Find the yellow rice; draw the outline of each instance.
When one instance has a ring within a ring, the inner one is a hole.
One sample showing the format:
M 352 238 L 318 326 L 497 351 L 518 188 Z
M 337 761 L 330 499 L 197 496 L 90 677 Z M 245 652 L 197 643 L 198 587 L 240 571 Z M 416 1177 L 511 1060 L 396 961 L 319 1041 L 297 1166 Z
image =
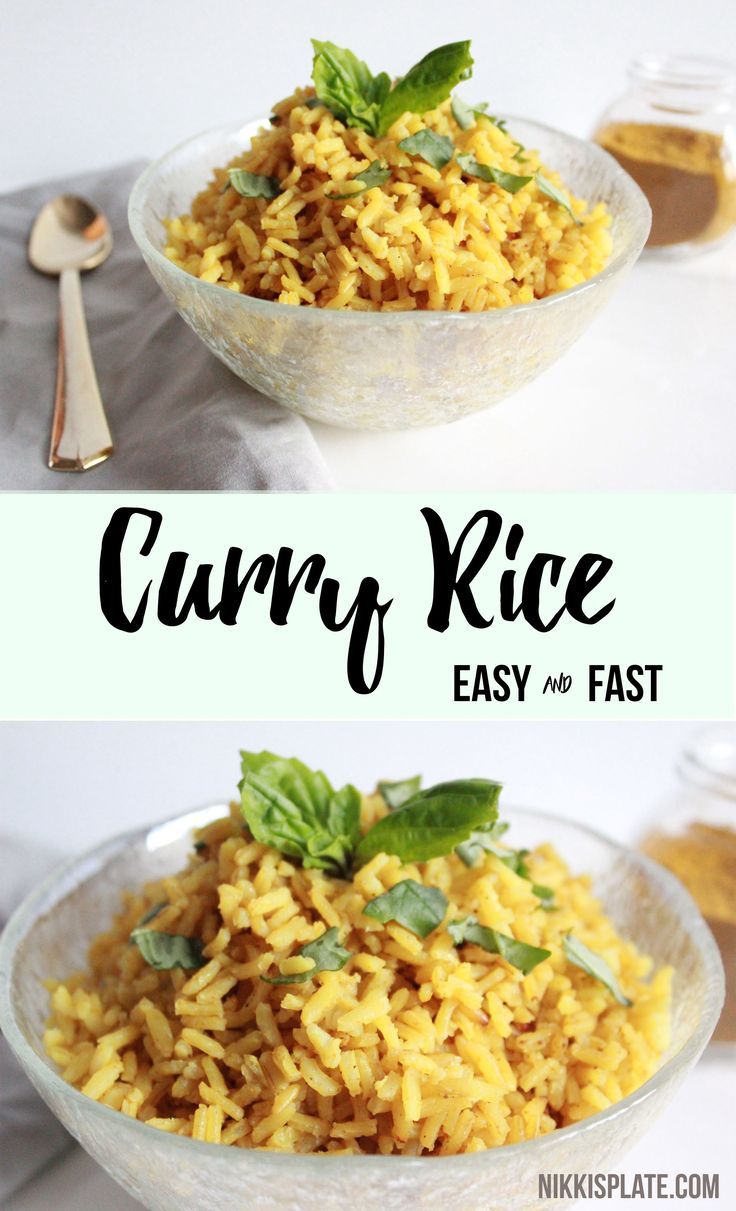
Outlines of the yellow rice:
M 611 253 L 610 217 L 602 203 L 587 210 L 585 201 L 570 196 L 556 172 L 541 165 L 536 151 L 526 151 L 523 162 L 514 158 L 518 145 L 512 137 L 483 115 L 466 131 L 457 125 L 448 101 L 425 115 L 404 114 L 381 139 L 344 125 L 323 106 L 307 107 L 313 89 L 302 89 L 274 108 L 275 125 L 256 134 L 251 147 L 228 165 L 280 180 L 282 191 L 275 199 L 243 198 L 229 185 L 226 167 L 215 168 L 210 184 L 195 198 L 189 214 L 167 220 L 166 256 L 191 274 L 234 291 L 287 304 L 363 310 L 437 310 L 480 311 L 538 300 L 586 281 L 604 267 Z M 533 179 L 514 195 L 494 184 L 463 176 L 455 159 L 440 170 L 398 148 L 399 141 L 425 127 L 453 139 L 457 152 L 471 154 L 479 163 Z M 387 183 L 339 200 L 328 195 L 355 190 L 347 181 L 377 159 L 393 170 Z M 532 174 L 539 169 L 570 198 L 579 226 L 562 206 L 540 191 Z
M 111 929 L 91 943 L 88 971 L 49 985 L 52 1009 L 44 1044 L 65 1078 L 90 1097 L 164 1131 L 215 1143 L 301 1152 L 456 1154 L 531 1139 L 600 1112 L 635 1090 L 652 1074 L 669 1043 L 671 970 L 652 971 L 652 961 L 619 936 L 582 877 L 573 877 L 551 847 L 542 845 L 527 859 L 533 879 L 554 888 L 556 911 L 543 911 L 528 882 L 491 854 L 470 870 L 455 855 L 409 866 L 379 853 L 347 883 L 297 866 L 249 837 L 235 808 L 231 817 L 215 821 L 197 834 L 206 844 L 182 872 L 129 894 Z M 422 939 L 396 923 L 383 924 L 361 913 L 367 901 L 407 877 L 441 888 L 449 899 L 447 920 L 473 912 L 480 923 L 553 953 L 527 975 L 475 945 L 456 948 L 444 926 Z M 205 966 L 193 971 L 155 971 L 128 937 L 146 911 L 163 900 L 169 903 L 155 919 L 155 929 L 204 939 Z M 259 979 L 310 967 L 295 951 L 335 924 L 352 956 L 344 968 L 298 984 L 274 986 Z M 607 961 L 633 1005 L 619 1005 L 607 989 L 563 958 L 562 938 L 570 931 Z M 363 802 L 364 825 L 386 812 L 382 800 L 376 795 Z

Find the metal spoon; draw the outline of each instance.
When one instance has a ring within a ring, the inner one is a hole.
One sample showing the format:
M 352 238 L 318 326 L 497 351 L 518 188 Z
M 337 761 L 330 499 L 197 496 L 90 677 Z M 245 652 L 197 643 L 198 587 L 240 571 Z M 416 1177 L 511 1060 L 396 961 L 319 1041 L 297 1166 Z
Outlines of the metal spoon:
M 51 441 L 48 465 L 53 470 L 83 471 L 107 459 L 114 449 L 97 382 L 88 339 L 79 272 L 100 266 L 112 251 L 112 237 L 106 217 L 83 198 L 63 194 L 45 205 L 36 218 L 29 240 L 28 255 L 32 266 L 41 272 L 59 277 L 60 315 L 57 375 Z

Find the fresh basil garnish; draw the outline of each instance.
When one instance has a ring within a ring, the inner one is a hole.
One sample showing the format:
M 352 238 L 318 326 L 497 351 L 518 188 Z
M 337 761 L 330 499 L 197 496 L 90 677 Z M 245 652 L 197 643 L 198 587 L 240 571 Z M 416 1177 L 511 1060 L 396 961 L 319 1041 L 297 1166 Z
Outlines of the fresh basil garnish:
M 314 54 L 312 75 L 316 96 L 336 117 L 347 125 L 364 129 L 374 136 L 382 136 L 397 118 L 406 112 L 423 114 L 445 100 L 459 81 L 470 76 L 473 62 L 468 41 L 448 44 L 432 51 L 409 70 L 392 88 L 390 77 L 384 71 L 374 76 L 368 66 L 351 51 L 329 42 L 312 39 Z
M 378 791 L 391 812 L 400 808 L 421 789 L 421 775 L 397 781 L 378 781 Z
M 300 861 L 304 867 L 322 869 L 334 875 L 343 876 L 349 873 L 353 854 L 360 836 L 360 793 L 350 784 L 336 791 L 322 771 L 314 771 L 295 758 L 287 759 L 265 751 L 260 753 L 240 752 L 243 777 L 240 783 L 242 814 L 250 831 L 256 840 Z
M 250 198 L 259 197 L 273 199 L 281 193 L 281 186 L 277 178 L 255 174 L 239 168 L 232 168 L 227 170 L 230 184 L 241 196 Z
M 532 180 L 532 176 L 522 176 L 509 173 L 478 162 L 476 158 L 470 154 L 460 153 L 457 157 L 457 161 L 464 175 L 472 176 L 489 183 L 493 183 L 510 193 L 515 194 Z
M 440 170 L 452 159 L 455 150 L 453 142 L 448 136 L 442 136 L 429 129 L 425 128 L 403 139 L 398 143 L 398 147 L 410 155 L 418 157 L 424 160 L 434 168 Z
M 418 862 L 445 855 L 468 838 L 478 827 L 495 822 L 501 785 L 484 779 L 469 779 L 442 783 L 418 792 L 400 808 L 377 822 L 358 842 L 356 858 L 363 863 L 380 851 L 398 856 L 402 862 Z
M 617 979 L 607 962 L 571 934 L 567 934 L 563 941 L 563 951 L 568 961 L 582 970 L 593 978 L 606 986 L 620 1004 L 627 1007 L 631 1006 L 633 1002 L 625 996 L 621 989 Z
M 461 41 L 442 46 L 430 52 L 408 71 L 404 77 L 398 80 L 382 102 L 379 120 L 379 134 L 384 134 L 404 112 L 423 114 L 444 102 L 457 84 L 471 76 L 473 63 L 469 41 Z
M 333 42 L 311 39 L 314 52 L 312 75 L 317 100 L 327 108 L 347 126 L 362 128 L 374 135 L 378 133 L 381 106 L 391 87 L 390 77 L 385 73 L 374 76 L 366 63 L 358 59 L 352 51 L 336 46 Z
M 147 929 L 147 925 L 168 905 L 164 902 L 156 905 L 144 915 L 129 936 L 130 943 L 137 946 L 146 963 L 156 970 L 168 970 L 176 968 L 193 969 L 202 966 L 204 962 L 202 941 L 199 939 Z
M 359 188 L 343 193 L 333 193 L 325 195 L 332 200 L 339 200 L 354 197 L 368 189 L 383 185 L 390 178 L 391 172 L 387 165 L 378 160 L 374 160 L 368 167 L 348 180 L 359 184 Z
M 447 898 L 440 888 L 425 886 L 412 879 L 405 879 L 368 902 L 363 909 L 364 914 L 382 922 L 395 921 L 423 939 L 441 924 L 444 919 L 448 903 Z
M 341 969 L 351 956 L 351 952 L 340 945 L 338 927 L 332 927 L 310 943 L 304 945 L 297 953 L 301 957 L 314 960 L 314 967 L 307 971 L 269 978 L 261 975 L 262 981 L 273 985 L 302 983 L 313 978 L 317 974 L 323 971 L 336 971 Z
M 577 225 L 582 225 L 582 221 L 578 218 L 572 209 L 570 203 L 563 193 L 551 182 L 545 177 L 541 173 L 537 172 L 535 179 L 538 189 L 543 193 L 565 209 Z
M 467 944 L 477 945 L 490 953 L 499 955 L 526 976 L 540 963 L 550 956 L 551 952 L 516 940 L 493 929 L 479 925 L 474 916 L 467 916 L 448 924 L 448 931 L 456 946 Z

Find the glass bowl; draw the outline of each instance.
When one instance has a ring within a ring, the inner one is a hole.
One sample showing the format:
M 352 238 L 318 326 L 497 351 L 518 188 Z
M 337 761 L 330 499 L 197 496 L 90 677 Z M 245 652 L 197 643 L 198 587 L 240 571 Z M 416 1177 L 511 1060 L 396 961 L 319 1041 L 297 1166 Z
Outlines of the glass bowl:
M 620 930 L 659 963 L 674 966 L 672 1046 L 656 1074 L 628 1098 L 583 1122 L 531 1141 L 454 1157 L 349 1156 L 304 1155 L 218 1146 L 163 1133 L 92 1100 L 65 1082 L 42 1050 L 42 1033 L 49 1006 L 43 978 L 63 977 L 84 966 L 89 940 L 111 922 L 121 892 L 182 868 L 191 850 L 191 831 L 228 811 L 220 805 L 185 814 L 158 826 L 125 834 L 64 865 L 28 897 L 9 923 L 0 942 L 0 1024 L 8 1042 L 40 1094 L 79 1142 L 128 1192 L 155 1211 L 241 1211 L 246 1204 L 267 1211 L 343 1211 L 359 1200 L 361 1211 L 415 1211 L 438 1206 L 466 1211 L 527 1211 L 550 1204 L 538 1198 L 538 1175 L 543 1172 L 592 1172 L 609 1169 L 663 1109 L 702 1052 L 714 1028 L 723 998 L 723 970 L 717 947 L 693 900 L 670 874 L 640 854 L 628 850 L 579 825 L 546 814 L 518 809 L 507 811 L 513 845 L 530 846 L 551 840 L 575 872 L 589 872 L 605 907 Z
M 540 150 L 543 161 L 558 171 L 575 193 L 593 202 L 604 201 L 612 214 L 613 251 L 607 268 L 587 282 L 543 300 L 480 313 L 426 312 L 370 313 L 287 305 L 240 295 L 187 274 L 163 255 L 163 219 L 186 212 L 217 166 L 224 165 L 245 148 L 265 119 L 214 130 L 184 143 L 150 166 L 134 186 L 129 203 L 130 228 L 150 271 L 187 323 L 234 373 L 271 398 L 308 417 L 345 428 L 398 429 L 448 423 L 500 401 L 536 378 L 574 343 L 636 262 L 649 232 L 651 212 L 643 192 L 613 158 L 596 145 L 530 121 L 509 116 L 510 130 L 526 145 Z

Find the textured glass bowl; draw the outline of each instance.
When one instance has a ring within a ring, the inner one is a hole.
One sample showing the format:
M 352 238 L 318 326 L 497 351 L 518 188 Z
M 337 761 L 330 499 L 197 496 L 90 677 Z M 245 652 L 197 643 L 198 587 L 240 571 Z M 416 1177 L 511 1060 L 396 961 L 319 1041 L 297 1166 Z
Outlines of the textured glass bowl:
M 627 1099 L 586 1121 L 532 1141 L 456 1157 L 406 1157 L 302 1155 L 216 1146 L 160 1132 L 95 1102 L 64 1082 L 42 1050 L 42 1031 L 49 1004 L 43 978 L 63 977 L 84 966 L 89 940 L 110 923 L 123 891 L 182 868 L 191 849 L 191 831 L 227 810 L 220 806 L 194 811 L 153 828 L 124 835 L 65 865 L 29 896 L 8 925 L 0 943 L 0 1023 L 7 1040 L 42 1097 L 81 1144 L 130 1193 L 154 1211 L 238 1211 L 253 1205 L 264 1211 L 343 1211 L 359 1202 L 362 1211 L 415 1211 L 437 1207 L 462 1211 L 523 1211 L 550 1205 L 537 1197 L 538 1173 L 608 1170 L 662 1110 L 703 1050 L 716 1024 L 723 998 L 723 969 L 715 942 L 692 900 L 673 877 L 649 860 L 575 824 L 544 814 L 519 809 L 508 812 L 513 844 L 529 846 L 551 840 L 575 872 L 589 872 L 606 909 L 623 934 L 661 963 L 675 966 L 672 1047 L 655 1076 Z
M 306 416 L 343 427 L 390 430 L 449 422 L 497 403 L 533 380 L 575 342 L 638 258 L 649 231 L 651 214 L 644 194 L 613 158 L 596 145 L 526 120 L 509 118 L 510 128 L 526 146 L 540 149 L 543 161 L 558 171 L 576 194 L 593 202 L 604 201 L 612 214 L 613 253 L 607 267 L 592 280 L 547 299 L 483 313 L 420 312 L 367 313 L 280 304 L 238 294 L 196 278 L 174 265 L 163 255 L 164 231 L 161 220 L 186 212 L 217 166 L 223 166 L 246 147 L 263 120 L 208 132 L 181 145 L 147 168 L 132 191 L 129 208 L 130 228 L 155 279 L 189 325 L 233 372 L 268 396 Z

